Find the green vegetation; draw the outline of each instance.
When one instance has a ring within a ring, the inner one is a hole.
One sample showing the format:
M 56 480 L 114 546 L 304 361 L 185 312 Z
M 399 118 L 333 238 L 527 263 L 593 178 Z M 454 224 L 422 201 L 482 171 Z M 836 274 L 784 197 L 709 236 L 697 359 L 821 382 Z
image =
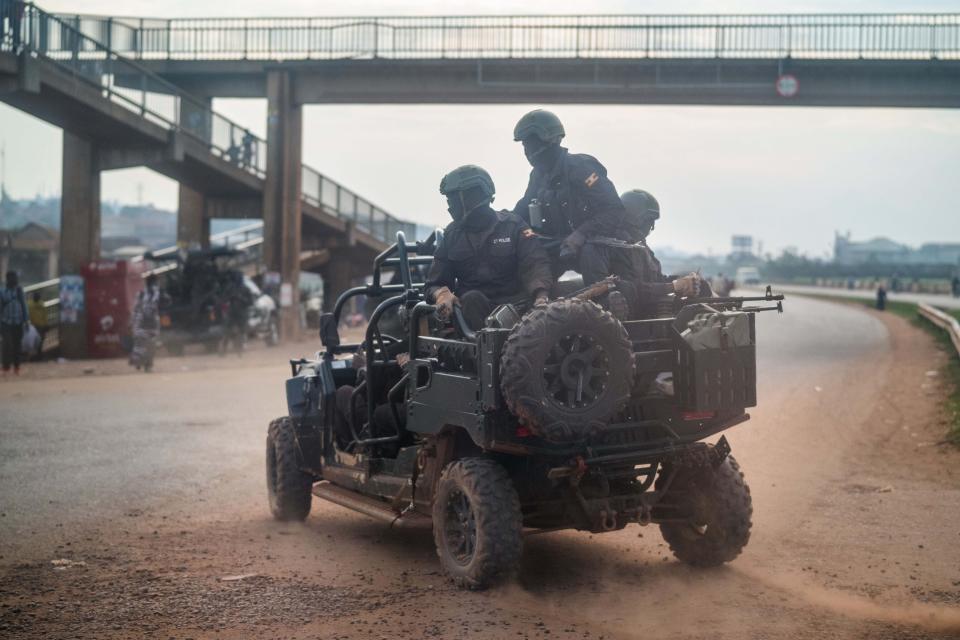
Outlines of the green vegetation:
M 941 372 L 946 382 L 948 393 L 945 406 L 948 418 L 948 430 L 945 440 L 960 448 L 960 358 L 947 332 L 938 327 L 919 315 L 916 304 L 905 302 L 887 300 L 886 311 L 908 319 L 914 325 L 929 333 L 935 340 L 939 348 L 944 349 L 950 356 L 947 364 Z M 811 295 L 803 294 L 807 297 L 828 301 L 851 303 L 875 309 L 875 300 L 841 296 Z M 960 309 L 945 309 L 946 313 L 960 320 Z

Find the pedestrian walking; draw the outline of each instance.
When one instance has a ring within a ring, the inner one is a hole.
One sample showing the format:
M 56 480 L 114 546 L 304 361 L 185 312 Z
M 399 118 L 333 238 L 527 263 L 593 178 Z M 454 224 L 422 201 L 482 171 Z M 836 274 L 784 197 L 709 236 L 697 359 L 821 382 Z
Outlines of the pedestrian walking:
M 251 167 L 254 166 L 254 158 L 255 138 L 249 130 L 246 129 L 241 141 L 242 149 L 242 164 L 247 167 Z
M 887 293 L 885 288 L 882 284 L 877 287 L 876 296 L 876 309 L 884 312 L 886 305 Z
M 146 280 L 146 288 L 138 294 L 133 314 L 132 322 L 133 346 L 129 360 L 130 364 L 138 370 L 142 369 L 148 373 L 153 367 L 156 344 L 160 326 L 159 316 L 160 294 L 156 276 L 151 274 Z
M 7 271 L 5 281 L 5 287 L 0 290 L 0 337 L 2 337 L 2 370 L 5 377 L 12 367 L 15 375 L 19 375 L 21 359 L 21 348 L 24 332 L 28 323 L 29 317 L 23 289 L 19 285 L 18 277 L 16 271 Z
M 30 300 L 27 304 L 30 324 L 36 329 L 39 339 L 35 354 L 38 358 L 42 355 L 45 336 L 48 330 L 48 315 L 46 307 L 39 292 L 34 292 Z
M 0 27 L 3 27 L 3 21 L 7 23 L 6 33 L 9 34 L 11 51 L 16 54 L 21 52 L 23 43 L 22 36 L 22 28 L 23 18 L 26 7 L 25 3 L 19 0 L 0 0 Z

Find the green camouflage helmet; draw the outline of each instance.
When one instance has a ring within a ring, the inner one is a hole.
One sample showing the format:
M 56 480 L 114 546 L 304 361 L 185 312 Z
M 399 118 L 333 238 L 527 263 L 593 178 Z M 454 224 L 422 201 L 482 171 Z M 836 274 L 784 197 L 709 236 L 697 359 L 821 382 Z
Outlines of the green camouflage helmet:
M 628 214 L 638 219 L 646 217 L 656 220 L 660 218 L 660 209 L 658 201 L 649 193 L 643 190 L 635 189 L 621 193 L 621 200 Z
M 446 196 L 475 187 L 480 187 L 488 201 L 492 201 L 495 193 L 495 188 L 492 178 L 486 170 L 476 165 L 465 165 L 457 168 L 445 175 L 441 181 L 439 190 L 442 195 Z
M 536 109 L 526 114 L 519 120 L 514 129 L 514 141 L 520 141 L 533 135 L 547 143 L 559 143 L 565 135 L 564 128 L 559 118 L 552 112 L 541 109 Z

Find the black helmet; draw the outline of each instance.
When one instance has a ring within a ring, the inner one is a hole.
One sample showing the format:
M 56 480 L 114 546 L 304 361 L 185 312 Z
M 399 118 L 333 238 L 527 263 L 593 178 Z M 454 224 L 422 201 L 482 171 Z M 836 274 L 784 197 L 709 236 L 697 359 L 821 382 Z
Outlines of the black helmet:
M 560 120 L 554 113 L 541 109 L 536 109 L 526 114 L 519 120 L 514 129 L 514 141 L 521 141 L 531 136 L 535 136 L 545 143 L 559 143 L 565 135 L 564 128 Z
M 635 189 L 621 193 L 621 200 L 628 214 L 637 219 L 648 218 L 655 220 L 659 219 L 660 215 L 660 209 L 658 201 L 649 193 L 643 190 Z
M 492 178 L 486 170 L 476 165 L 465 165 L 455 169 L 444 176 L 441 181 L 439 189 L 441 194 L 446 196 L 475 187 L 480 187 L 488 202 L 492 202 L 495 192 L 495 188 Z

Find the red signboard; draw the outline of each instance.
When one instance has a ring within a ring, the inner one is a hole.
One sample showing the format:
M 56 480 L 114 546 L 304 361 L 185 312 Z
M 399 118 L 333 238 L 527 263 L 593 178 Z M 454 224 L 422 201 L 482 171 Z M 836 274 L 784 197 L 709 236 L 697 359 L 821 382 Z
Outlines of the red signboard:
M 95 358 L 119 357 L 124 355 L 124 338 L 130 336 L 130 322 L 137 295 L 143 287 L 142 274 L 142 263 L 136 262 L 99 260 L 88 264 L 82 270 L 85 286 L 86 319 L 88 356 Z

